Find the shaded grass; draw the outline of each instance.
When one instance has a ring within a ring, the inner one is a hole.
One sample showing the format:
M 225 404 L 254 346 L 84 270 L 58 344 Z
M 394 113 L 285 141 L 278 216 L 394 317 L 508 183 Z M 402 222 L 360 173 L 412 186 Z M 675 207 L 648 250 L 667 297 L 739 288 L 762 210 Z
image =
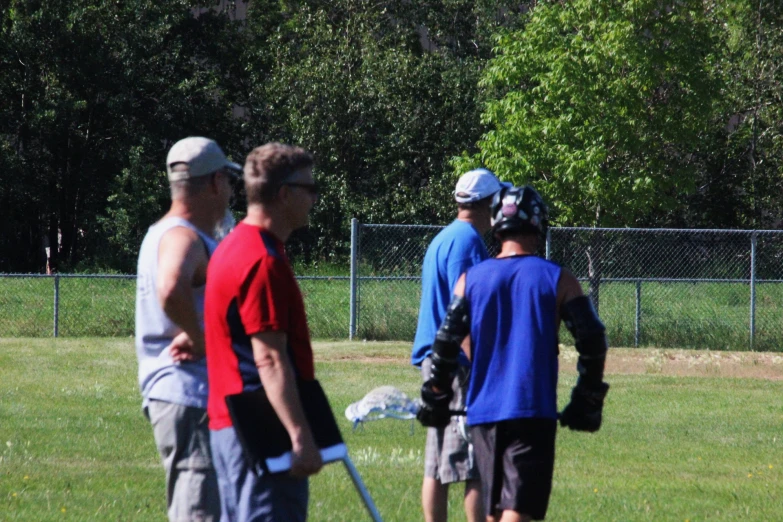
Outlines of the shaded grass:
M 781 436 L 783 381 L 706 377 L 684 378 L 656 374 L 607 376 L 612 386 L 606 405 L 604 427 L 596 435 L 559 431 L 554 487 L 548 519 L 573 521 L 722 520 L 783 520 L 783 507 L 778 499 L 783 483 L 783 441 Z M 142 416 L 136 382 L 136 364 L 132 341 L 125 339 L 0 339 L 0 521 L 98 520 L 165 520 L 164 481 L 148 423 Z M 407 364 L 409 345 L 401 343 L 316 343 L 317 374 L 326 389 L 355 462 L 386 521 L 421 521 L 419 504 L 424 430 L 407 422 L 386 420 L 371 423 L 354 432 L 341 412 L 377 385 L 393 385 L 414 396 L 419 388 L 419 373 Z M 333 464 L 313 479 L 310 512 L 312 521 L 367 520 L 366 515 L 345 471 Z M 564 373 L 559 388 L 561 407 L 575 379 L 572 357 L 562 363 Z M 459 488 L 452 488 L 449 506 L 450 520 L 463 521 Z M 623 352 L 646 357 L 646 350 Z

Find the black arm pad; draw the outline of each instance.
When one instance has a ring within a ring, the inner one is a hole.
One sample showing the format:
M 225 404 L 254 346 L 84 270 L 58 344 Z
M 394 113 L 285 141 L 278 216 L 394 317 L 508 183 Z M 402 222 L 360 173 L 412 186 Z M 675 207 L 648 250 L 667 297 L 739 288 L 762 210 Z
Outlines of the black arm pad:
M 468 335 L 470 326 L 469 321 L 467 301 L 463 296 L 454 296 L 447 309 L 446 315 L 436 335 L 436 339 L 432 346 L 432 381 L 440 389 L 450 388 L 452 379 L 458 365 L 458 357 L 462 340 Z
M 579 384 L 591 389 L 598 389 L 601 385 L 603 378 L 605 359 L 608 348 L 608 344 L 605 332 L 605 327 L 598 316 L 590 299 L 586 296 L 580 296 L 563 304 L 562 310 L 563 318 L 566 326 L 573 336 L 579 356 L 577 367 L 579 374 Z

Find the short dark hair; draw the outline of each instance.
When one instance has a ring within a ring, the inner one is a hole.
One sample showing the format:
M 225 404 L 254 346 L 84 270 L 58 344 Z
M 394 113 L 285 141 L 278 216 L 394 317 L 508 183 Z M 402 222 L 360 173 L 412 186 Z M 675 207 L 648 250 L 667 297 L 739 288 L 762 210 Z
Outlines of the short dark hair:
M 458 202 L 458 210 L 473 210 L 488 207 L 491 203 L 494 195 L 492 195 L 481 199 L 466 203 L 462 203 Z
M 540 231 L 530 225 L 524 225 L 518 228 L 501 230 L 494 233 L 497 240 L 501 242 L 511 239 L 521 237 L 531 236 L 540 237 Z
M 210 183 L 214 173 L 208 175 L 193 177 L 175 181 L 170 181 L 171 199 L 179 199 L 185 196 L 186 194 L 191 196 L 199 193 Z
M 269 204 L 275 200 L 280 189 L 286 180 L 298 171 L 312 167 L 315 163 L 312 154 L 299 147 L 273 142 L 256 148 L 248 154 L 244 167 L 244 183 L 248 204 Z

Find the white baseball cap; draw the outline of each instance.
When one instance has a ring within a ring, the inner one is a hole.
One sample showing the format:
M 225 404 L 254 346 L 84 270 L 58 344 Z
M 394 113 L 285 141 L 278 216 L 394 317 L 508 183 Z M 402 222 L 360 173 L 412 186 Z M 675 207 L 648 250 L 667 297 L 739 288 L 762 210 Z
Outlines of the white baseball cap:
M 470 171 L 461 176 L 456 185 L 455 192 L 454 191 L 455 199 L 458 203 L 468 203 L 477 201 L 491 196 L 503 188 L 509 188 L 514 186 L 510 183 L 499 181 L 495 174 L 487 169 L 483 168 L 479 168 Z
M 241 166 L 228 160 L 224 153 L 215 141 L 204 137 L 187 137 L 174 144 L 168 154 L 166 162 L 169 181 L 173 182 L 203 176 L 225 168 L 237 175 L 243 170 Z M 178 168 L 172 171 L 172 166 L 176 164 L 186 164 L 186 169 Z

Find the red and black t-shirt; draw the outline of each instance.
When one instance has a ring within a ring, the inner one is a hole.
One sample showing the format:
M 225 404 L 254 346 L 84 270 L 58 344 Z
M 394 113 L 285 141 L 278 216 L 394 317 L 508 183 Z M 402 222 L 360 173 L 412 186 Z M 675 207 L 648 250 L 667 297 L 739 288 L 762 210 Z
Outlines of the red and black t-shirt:
M 208 410 L 210 430 L 218 430 L 232 425 L 225 402 L 226 395 L 255 390 L 261 386 L 259 374 L 254 361 L 250 337 L 259 332 L 279 331 L 287 333 L 288 353 L 298 377 L 307 380 L 314 380 L 314 367 L 312 350 L 302 296 L 281 242 L 267 230 L 241 222 L 220 244 L 212 256 L 208 267 L 204 316 L 209 387 Z

